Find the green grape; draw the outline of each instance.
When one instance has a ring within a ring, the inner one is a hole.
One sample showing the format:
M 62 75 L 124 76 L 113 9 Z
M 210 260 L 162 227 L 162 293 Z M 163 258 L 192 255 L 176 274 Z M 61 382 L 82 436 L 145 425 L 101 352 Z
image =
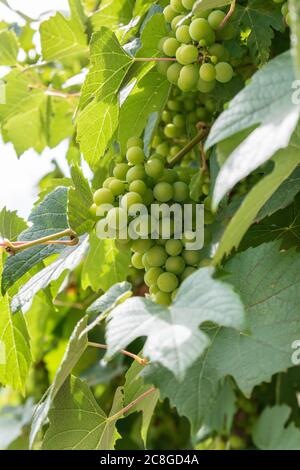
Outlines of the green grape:
M 218 61 L 224 60 L 225 58 L 229 58 L 229 56 L 228 52 L 223 45 L 216 43 L 209 47 L 208 51 L 211 56 L 216 56 L 218 59 Z
M 144 196 L 143 197 L 143 201 L 146 206 L 147 206 L 151 205 L 154 200 L 153 191 L 149 188 L 148 188 Z
M 164 110 L 162 114 L 162 118 L 161 116 L 162 121 L 166 123 L 170 123 L 172 120 L 172 113 L 170 111 Z M 178 64 L 172 64 L 171 68 L 174 65 L 180 65 Z M 179 66 L 180 68 L 181 70 L 181 66 Z M 161 143 L 160 141 L 159 143 Z
M 198 109 L 197 107 L 196 113 L 197 119 L 201 121 L 206 121 L 208 119 L 208 115 L 207 110 L 203 107 L 199 107 Z
M 165 266 L 166 271 L 170 272 L 176 275 L 178 275 L 182 274 L 185 269 L 186 265 L 184 259 L 180 256 L 172 256 L 167 259 Z
M 136 204 L 142 204 L 143 202 L 141 195 L 135 192 L 128 192 L 123 196 L 121 200 L 121 204 L 122 208 L 129 210 L 130 207 Z
M 138 240 L 133 240 L 132 245 L 132 251 L 135 252 L 143 254 L 147 252 L 152 246 L 153 245 L 153 241 L 150 239 L 136 239 Z
M 135 165 L 129 169 L 126 175 L 126 180 L 129 184 L 130 183 L 135 180 L 142 180 L 144 179 L 146 175 L 145 170 L 143 165 Z
M 171 257 L 175 257 L 177 256 L 182 252 L 183 248 L 182 242 L 179 240 L 175 239 L 171 239 L 166 241 L 165 249 L 169 256 L 170 255 Z
M 195 17 L 198 18 L 202 18 L 207 19 L 212 10 L 208 10 L 204 11 L 201 10 L 201 6 L 200 8 L 200 12 L 196 7 L 193 12 Z
M 172 123 L 170 123 L 166 125 L 164 129 L 164 133 L 167 138 L 174 138 L 179 137 L 180 133 L 180 130 Z
M 156 200 L 160 202 L 167 202 L 172 199 L 173 195 L 173 189 L 172 185 L 166 182 L 160 182 L 155 185 L 155 186 L 153 190 L 153 193 Z
M 134 192 L 139 194 L 142 196 L 146 193 L 147 189 L 147 187 L 144 181 L 142 180 L 136 180 L 132 182 L 131 182 L 129 186 L 129 190 L 130 192 Z
M 177 39 L 170 37 L 164 41 L 163 48 L 163 52 L 164 52 L 166 56 L 173 57 L 175 57 L 177 49 L 179 48 L 180 44 L 177 40 Z
M 160 144 L 159 144 L 156 149 L 157 153 L 163 156 L 167 157 L 169 153 L 170 148 L 167 142 L 165 142 Z
M 197 88 L 200 92 L 205 93 L 209 93 L 215 88 L 216 84 L 216 80 L 209 82 L 207 82 L 201 79 L 201 77 L 200 77 L 197 84 Z
M 141 138 L 137 137 L 131 137 L 127 142 L 127 149 L 131 148 L 132 147 L 138 147 L 143 148 L 143 140 Z
M 158 72 L 166 76 L 168 72 L 169 67 L 170 69 L 171 63 L 168 61 L 158 61 L 156 65 Z
M 197 18 L 192 21 L 190 25 L 189 30 L 191 36 L 193 40 L 199 42 L 199 41 L 204 39 L 206 43 L 207 47 L 215 43 L 215 34 L 213 30 L 210 26 L 208 21 L 206 19 L 202 18 Z
M 154 299 L 157 304 L 165 306 L 169 306 L 171 303 L 171 298 L 170 294 L 160 291 L 159 291 L 155 294 L 154 295 Z
M 100 189 L 99 189 L 95 192 L 93 197 L 94 203 L 98 206 L 100 206 L 102 204 L 112 204 L 114 201 L 114 196 L 111 190 L 106 188 L 102 188 Z
M 117 179 L 125 181 L 124 180 L 126 179 L 126 175 L 129 169 L 129 165 L 126 163 L 118 163 L 115 167 L 113 171 L 113 174 Z
M 177 16 L 177 12 L 175 12 L 171 6 L 172 5 L 169 5 L 164 8 L 163 12 L 166 22 L 171 23 L 172 20 Z
M 159 292 L 159 290 L 157 286 L 158 285 L 151 285 L 149 288 L 149 293 L 154 296 Z
M 186 279 L 191 275 L 195 273 L 197 270 L 196 268 L 189 266 L 187 267 L 186 267 L 181 277 L 181 280 L 182 282 Z
M 292 23 L 292 18 L 290 13 L 286 13 L 288 14 L 286 15 L 285 20 L 288 26 L 291 27 Z
M 193 266 L 199 263 L 201 258 L 201 255 L 199 251 L 193 250 L 183 250 L 182 255 L 182 256 L 184 260 L 187 265 Z
M 173 197 L 174 201 L 180 203 L 178 202 L 183 202 L 188 199 L 189 195 L 189 188 L 187 184 L 183 182 L 179 181 L 173 184 L 173 193 L 174 191 Z
M 282 4 L 281 12 L 283 16 L 287 16 L 289 12 L 289 6 L 287 1 L 286 4 L 285 2 L 283 6 Z
M 155 179 L 159 178 L 162 174 L 164 169 L 164 165 L 159 159 L 155 158 L 151 158 L 146 162 L 145 167 L 145 171 L 147 175 Z
M 176 30 L 176 38 L 180 43 L 187 44 L 191 43 L 192 40 L 189 31 L 189 26 L 187 25 L 180 25 Z
M 170 293 L 174 291 L 178 286 L 179 282 L 177 277 L 174 273 L 165 272 L 160 275 L 157 280 L 157 285 L 161 292 Z
M 173 64 L 169 66 L 167 73 L 167 77 L 170 83 L 175 84 L 177 84 L 182 67 L 181 65 L 177 63 L 173 63 Z M 167 117 L 170 113 L 168 111 L 164 111 L 165 119 L 163 119 L 165 123 L 166 116 Z
M 185 15 L 178 15 L 173 19 L 171 23 L 171 27 L 172 31 L 176 31 L 178 23 L 179 24 L 180 21 L 180 23 L 185 25 L 186 23 L 187 25 L 188 20 L 185 20 Z
M 119 230 L 127 226 L 127 213 L 123 208 L 115 207 L 117 208 L 112 208 L 108 213 L 106 217 L 106 220 L 109 227 L 113 229 L 119 229 Z
M 201 261 L 198 266 L 200 268 L 207 267 L 211 266 L 212 260 L 213 259 L 208 259 L 210 258 L 206 259 L 201 260 Z
M 221 24 L 224 19 L 226 15 L 223 11 L 219 10 L 215 10 L 210 13 L 208 17 L 208 22 L 212 29 L 217 30 Z
M 216 101 L 212 98 L 205 100 L 205 106 L 206 108 L 210 113 L 214 113 L 216 111 L 217 107 Z
M 180 13 L 184 11 L 184 7 L 181 0 L 170 0 L 170 5 L 172 9 L 176 12 Z
M 193 6 L 194 6 L 195 0 L 182 0 L 182 3 L 185 9 L 190 10 L 192 10 Z
M 164 52 L 163 49 L 164 42 L 168 39 L 168 37 L 165 37 L 161 38 L 158 44 L 158 50 L 163 53 Z
M 94 217 L 97 217 L 97 212 L 98 206 L 94 203 L 90 206 L 89 210 L 90 214 Z
M 177 294 L 179 290 L 178 288 L 176 289 L 172 292 L 171 297 L 172 301 L 175 301 Z
M 157 284 L 157 280 L 160 275 L 164 272 L 160 267 L 151 267 L 146 273 L 144 277 L 144 280 L 147 286 L 150 287 Z
M 180 111 L 180 103 L 178 101 L 174 100 L 168 100 L 167 105 L 168 108 L 172 111 Z
M 132 146 L 127 150 L 126 157 L 129 163 L 133 165 L 140 164 L 138 163 L 143 163 L 144 161 L 145 156 L 143 151 L 140 147 L 134 146 Z
M 216 78 L 216 69 L 213 64 L 204 63 L 206 64 L 202 64 L 200 68 L 200 78 L 204 81 L 209 82 L 213 82 Z
M 185 91 L 192 90 L 197 84 L 199 77 L 199 70 L 197 66 L 198 65 L 190 65 L 192 64 L 183 66 L 181 71 L 178 83 L 178 86 Z M 182 85 L 180 87 L 179 84 L 180 84 Z
M 162 176 L 159 178 L 159 182 L 168 183 L 172 185 L 177 179 L 178 179 L 176 170 L 168 168 L 164 168 Z
M 142 259 L 142 254 L 138 253 L 134 253 L 131 258 L 131 263 L 134 268 L 139 269 L 144 269 L 144 265 Z
M 175 145 L 170 148 L 170 153 L 168 158 L 168 162 L 170 158 L 172 159 L 173 157 L 177 155 L 180 150 L 181 152 L 182 147 L 178 146 L 180 145 Z
M 182 114 L 178 114 L 174 116 L 173 120 L 173 124 L 177 127 L 181 129 L 185 127 L 185 119 L 183 115 Z
M 197 47 L 193 45 L 186 45 L 184 44 L 179 47 L 178 48 L 176 52 L 176 58 L 179 63 L 183 65 L 188 65 L 197 62 L 199 54 Z
M 108 188 L 109 188 L 114 195 L 114 196 L 118 196 L 124 193 L 126 188 L 125 189 L 125 185 L 121 180 L 115 179 L 113 179 L 109 184 Z
M 196 236 L 194 232 L 190 231 L 185 231 L 183 234 L 182 238 L 182 242 L 184 245 L 184 246 L 188 243 L 194 242 L 196 238 Z
M 220 62 L 216 65 L 215 70 L 216 68 L 216 80 L 222 83 L 228 83 L 232 78 L 234 73 L 233 70 L 232 66 L 228 63 L 224 62 Z
M 105 179 L 102 185 L 103 188 L 109 189 L 109 185 L 111 182 L 112 181 L 116 178 L 113 177 L 109 177 Z M 128 166 L 127 169 L 129 168 Z
M 215 65 L 218 63 L 218 57 L 216 56 L 211 56 L 211 58 L 210 59 L 212 64 Z
M 150 249 L 146 254 L 146 259 L 150 266 L 155 267 L 160 267 L 164 265 L 166 261 L 168 256 L 164 248 L 161 246 L 156 245 L 151 248 Z

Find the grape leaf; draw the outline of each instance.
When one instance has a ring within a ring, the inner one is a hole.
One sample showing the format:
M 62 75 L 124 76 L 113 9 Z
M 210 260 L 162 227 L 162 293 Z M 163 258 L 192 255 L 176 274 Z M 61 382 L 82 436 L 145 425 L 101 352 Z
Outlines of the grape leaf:
M 140 80 L 136 84 L 122 106 L 120 111 L 119 124 L 119 134 L 118 138 L 122 149 L 125 150 L 128 136 L 133 135 L 140 136 L 142 133 L 148 120 L 149 114 L 156 112 L 160 115 L 165 105 L 170 88 L 170 84 L 166 78 L 160 74 L 155 69 L 150 71 Z
M 2 31 L 0 34 L 0 63 L 3 67 L 4 65 L 8 66 L 12 66 L 16 65 L 17 61 L 17 57 L 19 48 L 16 36 L 13 31 Z
M 45 199 L 32 211 L 28 221 L 33 225 L 21 234 L 18 239 L 21 241 L 31 241 L 46 236 L 60 232 L 68 228 L 66 213 L 67 197 L 67 189 L 60 187 L 45 197 Z M 2 288 L 4 293 L 32 267 L 52 254 L 61 252 L 63 248 L 58 245 L 43 245 L 31 248 L 8 258 L 4 267 Z
M 0 293 L 0 374 L 0 382 L 4 385 L 9 385 L 13 388 L 20 391 L 24 394 L 25 390 L 25 384 L 31 362 L 29 339 L 26 323 L 22 314 L 12 315 L 9 304 L 9 299 L 7 293 L 3 298 Z M 0 256 L 0 276 L 2 272 L 2 256 Z
M 286 150 L 280 150 L 273 159 L 275 164 L 273 171 L 265 177 L 249 192 L 227 227 L 224 233 L 214 256 L 214 264 L 220 263 L 223 257 L 229 254 L 233 249 L 238 247 L 243 237 L 265 204 L 280 186 L 293 172 L 299 164 L 300 160 L 299 149 L 300 145 L 299 134 L 299 127 L 296 133 L 295 133 L 289 146 Z
M 208 337 L 197 327 L 208 321 L 228 327 L 242 329 L 244 322 L 244 312 L 242 303 L 230 286 L 217 280 L 213 279 L 213 268 L 206 268 L 198 271 L 184 281 L 180 288 L 173 305 L 168 308 L 160 306 L 147 299 L 137 297 L 129 299 L 117 307 L 109 314 L 106 335 L 109 356 L 124 348 L 135 339 L 142 336 L 147 336 L 143 354 L 153 362 L 157 362 L 165 366 L 180 380 L 184 379 L 186 371 L 205 350 L 210 342 Z
M 262 450 L 300 450 L 300 430 L 296 428 L 293 422 L 286 426 L 288 420 L 292 409 L 285 405 L 277 405 L 271 408 L 265 408 L 263 412 L 254 426 L 252 433 L 253 441 L 258 448 Z
M 15 241 L 20 233 L 24 231 L 27 227 L 26 223 L 23 219 L 18 216 L 16 211 L 12 212 L 8 211 L 5 206 L 0 213 L 0 236 L 7 239 L 11 241 Z
M 88 53 L 87 44 L 87 38 L 80 24 L 77 19 L 68 20 L 60 13 L 56 13 L 56 15 L 41 23 L 40 27 L 40 31 L 42 51 L 43 58 L 48 61 L 53 60 L 62 60 L 71 56 Z
M 93 195 L 88 182 L 85 178 L 81 170 L 78 166 L 74 166 L 70 169 L 74 187 L 69 189 L 68 198 L 68 218 L 69 226 L 79 235 L 90 232 L 95 224 L 94 220 L 89 209 L 93 203 Z
M 300 106 L 292 103 L 292 84 L 294 79 L 293 68 L 290 51 L 279 56 L 254 75 L 251 83 L 232 100 L 227 111 L 221 114 L 212 128 L 206 144 L 207 149 L 219 142 L 247 128 L 260 124 L 232 153 L 223 165 L 217 178 L 214 190 L 214 206 L 216 207 L 226 193 L 232 189 L 236 183 L 244 178 L 274 155 L 278 150 L 287 146 L 298 122 L 300 111 Z M 268 86 L 271 80 L 273 86 Z
M 84 156 L 86 160 L 92 169 L 96 169 L 99 160 L 103 155 L 117 127 L 119 108 L 117 95 L 123 80 L 132 62 L 132 58 L 129 57 L 121 47 L 113 33 L 105 27 L 101 27 L 99 31 L 93 35 L 91 42 L 91 68 L 83 86 L 80 103 L 80 111 L 77 117 L 77 138 Z
M 292 22 L 291 23 L 292 34 L 291 37 L 293 48 L 292 50 L 296 67 L 296 72 L 299 79 L 300 77 L 300 6 L 298 0 L 289 0 L 289 8 Z
M 140 374 L 144 367 L 134 361 L 125 375 L 125 383 L 123 388 L 124 402 L 124 406 L 126 406 L 144 393 L 149 389 L 149 385 L 145 385 L 144 381 Z M 141 434 L 145 448 L 147 443 L 147 437 L 148 431 L 153 414 L 159 398 L 159 392 L 158 390 L 149 395 L 130 410 L 128 414 L 136 412 L 142 412 L 142 417 Z
M 132 0 L 105 0 L 102 1 L 98 10 L 92 15 L 91 20 L 93 27 L 95 31 L 99 30 L 103 26 L 109 27 L 113 30 L 118 29 L 121 25 L 125 25 L 131 20 L 133 7 L 135 2 Z
M 116 419 L 112 416 L 122 409 L 122 394 L 118 388 L 111 412 L 108 417 L 99 406 L 88 386 L 78 378 L 74 377 L 70 377 L 65 383 L 54 400 L 49 415 L 50 424 L 45 436 L 43 443 L 43 450 L 112 450 L 118 436 L 115 425 L 117 420 L 120 416 Z
M 126 249 L 120 251 L 116 248 L 114 239 L 108 239 L 100 240 L 93 231 L 90 235 L 90 249 L 87 257 L 84 263 L 81 277 L 82 281 L 82 286 L 84 289 L 91 287 L 96 292 L 100 289 L 105 291 L 117 283 L 120 282 L 127 277 L 130 260 L 130 251 Z
M 280 8 L 274 8 L 274 2 L 271 0 L 249 0 L 246 5 L 237 5 L 236 8 L 235 14 L 232 21 L 232 25 L 237 28 L 241 28 L 245 30 L 249 29 L 250 32 L 247 37 L 247 44 L 252 60 L 256 63 L 262 64 L 266 63 L 269 58 L 272 42 L 274 38 L 274 30 L 282 32 L 284 31 L 284 25 Z
M 43 400 L 37 405 L 34 415 L 30 435 L 30 447 L 32 447 L 38 433 L 48 415 L 51 406 L 54 400 L 67 378 L 71 373 L 74 367 L 88 346 L 88 339 L 84 331 L 87 325 L 87 316 L 85 316 L 77 323 L 71 336 L 60 365 L 55 375 L 54 379 Z
M 25 305 L 39 290 L 44 289 L 53 281 L 58 280 L 63 273 L 67 270 L 74 270 L 80 263 L 84 257 L 88 249 L 88 238 L 83 236 L 80 240 L 79 245 L 65 248 L 54 262 L 47 266 L 32 277 L 26 284 L 22 286 L 17 294 L 13 298 L 11 302 L 11 308 L 14 313 Z
M 184 383 L 180 382 L 166 369 L 157 364 L 148 366 L 144 371 L 147 381 L 160 389 L 161 397 L 168 397 L 172 405 L 177 407 L 179 413 L 188 417 L 192 425 L 193 433 L 197 432 L 203 423 L 204 416 L 215 406 L 221 380 L 228 375 L 232 376 L 243 393 L 249 397 L 255 385 L 270 381 L 272 376 L 293 366 L 291 359 L 291 345 L 300 335 L 299 317 L 298 312 L 300 305 L 300 255 L 293 250 L 281 252 L 278 243 L 269 243 L 236 255 L 224 268 L 230 275 L 227 279 L 241 296 L 246 308 L 249 334 L 240 334 L 232 329 L 218 328 L 208 330 L 212 342 L 202 357 L 188 369 Z
M 32 398 L 29 398 L 23 405 L 2 407 L 0 414 L 0 449 L 3 450 L 3 449 L 12 450 L 10 446 L 12 445 L 15 440 L 19 438 L 26 433 L 26 428 L 30 423 L 31 418 L 34 410 L 34 406 Z

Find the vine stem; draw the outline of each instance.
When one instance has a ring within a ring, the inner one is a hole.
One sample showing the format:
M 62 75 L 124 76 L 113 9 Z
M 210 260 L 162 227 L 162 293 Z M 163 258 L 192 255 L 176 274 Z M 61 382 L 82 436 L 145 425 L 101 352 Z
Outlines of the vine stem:
M 208 130 L 204 123 L 199 123 L 199 125 L 198 125 L 200 129 L 197 135 L 182 149 L 170 160 L 169 165 L 169 166 L 173 166 L 180 161 L 187 154 L 199 143 L 207 136 L 208 132 Z
M 232 0 L 230 7 L 228 12 L 219 26 L 219 29 L 222 29 L 227 23 L 234 13 L 235 12 L 236 4 L 236 0 Z
M 141 401 L 151 394 L 156 391 L 156 387 L 152 387 L 149 389 L 130 403 L 125 407 L 115 414 L 107 418 L 107 421 L 114 421 L 118 419 L 118 418 L 122 416 L 131 409 L 135 406 Z
M 136 355 L 135 354 L 125 350 L 121 350 L 120 352 L 124 355 L 129 357 L 138 362 L 140 365 L 145 366 L 149 364 L 149 363 L 147 360 Z M 108 348 L 108 346 L 104 344 L 96 343 L 92 342 L 88 342 L 88 346 L 94 347 L 100 349 L 107 350 Z
M 77 235 L 72 229 L 68 229 L 61 232 L 57 233 L 35 240 L 29 241 L 11 242 L 8 240 L 4 240 L 0 245 L 0 246 L 5 248 L 8 254 L 14 255 L 21 251 L 37 246 L 47 244 L 59 244 L 69 246 L 74 246 L 78 244 L 79 240 Z M 70 240 L 58 240 L 65 237 L 70 237 Z

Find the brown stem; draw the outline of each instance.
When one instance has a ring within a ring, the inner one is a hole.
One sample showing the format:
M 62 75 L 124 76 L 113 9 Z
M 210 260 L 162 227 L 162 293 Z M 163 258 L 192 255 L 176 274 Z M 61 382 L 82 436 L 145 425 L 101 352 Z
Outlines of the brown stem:
M 108 417 L 107 421 L 114 421 L 118 419 L 118 418 L 122 416 L 144 399 L 152 393 L 156 391 L 155 387 L 152 387 L 149 389 L 130 403 L 128 405 L 112 416 Z
M 136 361 L 141 365 L 144 366 L 149 364 L 149 362 L 145 359 L 138 356 L 130 352 L 125 350 L 121 350 L 120 352 L 124 355 L 125 355 L 131 358 Z M 99 349 L 107 350 L 108 348 L 108 346 L 104 344 L 89 342 L 88 345 Z
M 169 163 L 169 166 L 173 166 L 180 161 L 187 154 L 200 142 L 205 138 L 208 132 L 208 130 L 205 124 L 203 123 L 199 123 L 198 125 L 200 130 L 199 131 L 199 132 L 184 148 L 180 150 L 180 152 L 171 159 Z
M 47 244 L 62 244 L 68 246 L 74 246 L 78 244 L 79 240 L 77 235 L 72 229 L 67 229 L 67 230 L 35 240 L 31 241 L 19 242 L 15 242 L 13 243 L 8 240 L 4 240 L 2 245 L 6 250 L 8 254 L 14 255 L 21 251 L 37 246 Z M 65 237 L 69 237 L 71 240 L 58 240 Z
M 230 19 L 234 13 L 235 12 L 236 4 L 236 0 L 232 0 L 229 11 L 228 12 L 219 26 L 219 29 L 225 28 L 224 27 Z
M 206 154 L 204 148 L 204 143 L 202 142 L 201 141 L 200 146 L 201 164 L 203 172 L 207 172 L 208 168 L 206 158 Z

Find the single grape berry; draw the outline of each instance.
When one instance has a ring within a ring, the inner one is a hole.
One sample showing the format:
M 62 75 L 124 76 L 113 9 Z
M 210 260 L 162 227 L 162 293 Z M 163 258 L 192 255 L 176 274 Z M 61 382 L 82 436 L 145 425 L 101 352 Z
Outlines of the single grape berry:
M 185 269 L 186 265 L 184 259 L 180 256 L 172 256 L 167 259 L 165 266 L 166 271 L 173 273 L 173 274 L 178 275 L 182 274 Z
M 212 29 L 217 30 L 220 26 L 226 15 L 223 11 L 219 10 L 215 10 L 210 13 L 208 17 L 208 22 Z
M 189 265 L 193 266 L 199 263 L 201 258 L 201 255 L 199 251 L 193 250 L 183 250 L 182 255 L 183 258 L 186 264 Z
M 144 269 L 144 265 L 142 259 L 142 255 L 139 253 L 134 253 L 131 259 L 131 263 L 133 267 L 135 267 L 137 269 Z
M 160 275 L 164 272 L 160 267 L 151 267 L 146 273 L 144 277 L 144 280 L 147 286 L 150 287 L 157 284 L 157 280 Z
M 169 5 L 164 8 L 163 12 L 166 22 L 171 23 L 172 20 L 177 16 L 177 12 L 175 12 L 171 6 L 172 5 Z
M 191 65 L 187 65 L 183 66 L 181 71 L 178 83 L 179 88 L 180 88 L 184 91 L 194 90 L 193 89 L 197 84 L 199 77 L 199 70 L 197 66 L 198 65 L 194 65 L 190 64 Z
M 176 58 L 179 63 L 183 65 L 188 65 L 197 62 L 199 54 L 197 47 L 193 45 L 186 45 L 184 44 L 179 47 L 178 48 L 176 52 Z
M 216 68 L 216 80 L 222 83 L 228 83 L 232 78 L 234 73 L 233 70 L 232 66 L 228 63 L 224 62 L 220 62 L 216 65 L 215 70 Z
M 155 186 L 153 190 L 154 197 L 160 202 L 167 202 L 172 199 L 173 195 L 173 188 L 171 184 L 164 182 L 160 182 L 155 185 Z
M 115 178 L 109 183 L 108 187 L 114 195 L 115 196 L 119 196 L 125 192 L 125 184 L 120 180 Z
M 185 127 L 185 120 L 184 115 L 180 114 L 178 114 L 174 116 L 173 120 L 173 124 L 177 127 L 181 129 Z M 177 153 L 180 149 L 180 147 L 178 151 L 177 149 L 175 153 Z
M 182 242 L 179 240 L 173 239 L 171 239 L 166 241 L 165 249 L 169 256 L 170 255 L 171 257 L 175 257 L 177 256 L 182 252 L 183 248 Z
M 172 139 L 180 136 L 180 130 L 172 123 L 170 123 L 166 125 L 164 129 L 164 133 L 167 138 L 171 138 Z
M 194 274 L 197 270 L 197 269 L 191 266 L 187 266 L 189 267 L 186 267 L 182 275 L 181 276 L 181 281 L 183 281 L 189 277 L 190 275 Z
M 181 0 L 170 0 L 170 5 L 172 9 L 176 12 L 180 13 L 184 11 L 184 7 Z
M 135 146 L 128 148 L 126 155 L 127 160 L 130 164 L 135 165 L 141 163 L 145 162 L 144 161 L 145 156 L 143 150 L 139 147 Z
M 123 180 L 123 182 L 126 178 L 127 171 L 129 170 L 129 165 L 126 163 L 118 163 L 115 167 L 113 171 L 113 173 L 114 177 L 120 180 Z
M 144 181 L 142 180 L 136 180 L 132 182 L 131 182 L 129 186 L 129 191 L 131 192 L 135 192 L 141 195 L 142 196 L 146 193 L 147 189 L 147 187 Z
M 180 64 L 176 63 L 173 64 L 169 66 L 167 73 L 167 77 L 170 83 L 175 84 L 177 84 L 182 67 Z M 170 114 L 168 111 L 164 111 L 164 118 L 162 115 L 164 122 L 169 122 L 171 121 L 166 121 L 167 116 L 171 115 Z
M 176 30 L 176 38 L 180 43 L 187 44 L 191 43 L 192 39 L 189 32 L 189 26 L 187 25 L 180 25 Z
M 191 23 L 189 28 L 189 32 L 193 40 L 198 42 L 202 40 L 205 40 L 206 44 L 206 46 L 209 46 L 215 43 L 215 34 L 209 23 L 206 19 L 202 18 L 196 18 Z
M 177 39 L 170 37 L 164 41 L 163 47 L 163 51 L 166 55 L 167 56 L 171 57 L 175 57 L 177 49 L 179 48 L 180 44 L 177 40 Z
M 138 240 L 133 240 L 131 248 L 133 252 L 137 252 L 143 254 L 147 252 L 152 246 L 153 245 L 153 241 L 150 239 L 136 239 Z
M 157 281 L 157 285 L 158 287 L 162 292 L 169 293 L 173 292 L 178 286 L 179 282 L 177 277 L 174 273 L 165 272 L 158 277 Z
M 135 192 L 128 192 L 123 196 L 121 200 L 121 207 L 127 210 L 132 206 L 136 204 L 142 204 L 143 201 L 141 195 Z
M 132 137 L 128 139 L 127 144 L 127 149 L 129 149 L 131 147 L 138 147 L 143 148 L 143 140 L 141 138 L 137 137 Z
M 182 0 L 182 3 L 185 9 L 186 8 L 188 10 L 192 10 L 193 6 L 194 6 L 195 0 Z
M 173 193 L 174 191 L 173 197 L 174 201 L 180 203 L 178 202 L 183 202 L 188 199 L 189 195 L 189 188 L 187 184 L 183 182 L 179 181 L 173 184 Z
M 99 189 L 95 192 L 93 197 L 94 201 L 94 203 L 98 206 L 102 204 L 112 204 L 114 201 L 114 196 L 111 190 L 106 188 L 102 188 L 100 189 Z
M 145 165 L 145 170 L 146 174 L 152 178 L 156 179 L 160 177 L 163 172 L 164 168 L 164 165 L 159 159 L 155 158 L 150 158 Z
M 126 180 L 129 184 L 130 183 L 135 180 L 142 180 L 144 179 L 146 175 L 145 172 L 144 165 L 140 164 L 138 165 L 136 165 L 130 168 L 126 174 Z
M 202 78 L 200 77 L 197 84 L 197 88 L 200 92 L 205 93 L 209 93 L 215 88 L 216 84 L 216 80 L 209 82 L 202 80 Z
M 155 294 L 154 295 L 154 299 L 157 304 L 165 306 L 169 306 L 171 304 L 172 298 L 171 300 L 171 295 L 165 292 L 158 290 L 159 291 Z
M 201 65 L 199 74 L 201 79 L 206 82 L 212 82 L 215 80 L 216 76 L 216 70 L 213 64 L 206 63 Z
M 146 254 L 146 259 L 150 266 L 155 267 L 160 267 L 164 265 L 166 261 L 168 256 L 164 248 L 161 246 L 155 245 L 157 246 L 152 247 Z

